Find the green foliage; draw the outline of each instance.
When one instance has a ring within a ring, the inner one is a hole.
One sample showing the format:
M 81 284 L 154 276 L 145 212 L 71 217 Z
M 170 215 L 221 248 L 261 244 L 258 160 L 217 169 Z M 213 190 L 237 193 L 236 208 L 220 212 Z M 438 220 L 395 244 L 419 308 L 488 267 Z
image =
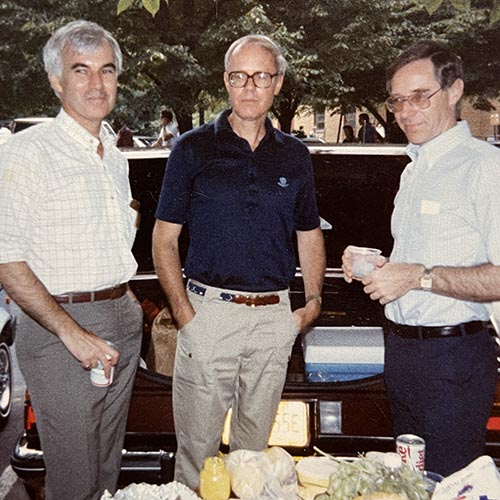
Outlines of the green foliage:
M 459 10 L 469 10 L 471 7 L 471 1 L 469 0 L 450 0 L 451 5 L 455 8 Z
M 154 17 L 160 9 L 161 5 L 161 0 L 139 0 L 142 2 L 142 6 Z M 133 7 L 137 0 L 119 0 L 117 8 L 117 15 L 121 14 L 127 10 Z M 170 0 L 164 0 L 166 5 L 168 6 Z
M 496 23 L 500 21 L 500 1 L 498 1 L 494 3 L 494 4 L 491 11 L 490 18 L 492 24 Z
M 488 0 L 485 2 L 481 2 L 477 0 L 473 2 L 470 0 L 449 0 L 449 2 L 453 7 L 459 11 L 464 11 L 469 12 L 474 8 L 480 4 L 488 4 L 485 8 L 490 11 L 490 26 L 500 21 L 500 0 Z M 423 4 L 429 15 L 433 15 L 441 7 L 445 7 L 448 0 L 424 0 Z
M 151 15 L 155 16 L 158 11 L 159 11 L 160 7 L 160 0 L 142 0 L 142 2 L 145 8 Z
M 119 0 L 117 8 L 117 15 L 119 15 L 125 11 L 133 6 L 134 1 L 132 0 Z
M 0 76 L 3 83 L 0 115 L 2 119 L 38 114 L 55 115 L 59 104 L 47 81 L 41 58 L 41 49 L 52 32 L 70 20 L 82 18 L 96 21 L 112 32 L 120 43 L 124 56 L 124 71 L 120 78 L 120 89 L 116 112 L 125 115 L 132 130 L 150 133 L 156 130 L 159 109 L 167 107 L 175 111 L 181 130 L 191 129 L 196 112 L 208 119 L 226 105 L 226 94 L 223 83 L 224 54 L 233 40 L 250 32 L 271 35 L 282 47 L 289 65 L 282 91 L 272 110 L 284 130 L 289 130 L 293 118 L 300 105 L 308 105 L 317 109 L 332 108 L 341 113 L 365 106 L 383 123 L 385 117 L 376 113 L 386 96 L 384 69 L 397 53 L 413 40 L 429 38 L 447 41 L 462 55 L 466 66 L 466 92 L 476 97 L 476 104 L 484 109 L 491 105 L 487 100 L 498 96 L 500 77 L 500 61 L 495 50 L 500 44 L 500 31 L 491 24 L 500 18 L 500 0 L 420 0 L 372 0 L 368 9 L 366 0 L 189 0 L 150 1 L 147 5 L 143 0 L 96 0 L 89 2 L 74 0 L 4 0 L 0 5 Z

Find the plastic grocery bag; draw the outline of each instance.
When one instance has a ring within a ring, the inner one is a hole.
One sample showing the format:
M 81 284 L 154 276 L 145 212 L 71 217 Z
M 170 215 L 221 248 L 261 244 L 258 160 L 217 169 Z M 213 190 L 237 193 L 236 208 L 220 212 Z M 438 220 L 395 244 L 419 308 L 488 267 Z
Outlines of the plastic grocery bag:
M 495 500 L 500 499 L 500 475 L 496 467 L 492 458 L 488 456 L 481 456 L 463 469 L 445 478 L 442 482 L 437 484 L 434 492 L 432 496 L 432 500 Z
M 246 450 L 237 450 L 228 454 L 225 459 L 227 468 L 230 474 L 232 491 L 238 497 L 244 499 L 270 498 L 288 500 L 294 500 L 298 498 L 297 491 L 298 485 L 294 459 L 283 448 L 273 447 L 261 452 Z
M 133 483 L 124 488 L 117 491 L 114 496 L 110 494 L 108 490 L 105 491 L 100 500 L 200 500 L 196 493 L 183 484 L 175 481 L 169 483 L 159 485 L 143 483 Z

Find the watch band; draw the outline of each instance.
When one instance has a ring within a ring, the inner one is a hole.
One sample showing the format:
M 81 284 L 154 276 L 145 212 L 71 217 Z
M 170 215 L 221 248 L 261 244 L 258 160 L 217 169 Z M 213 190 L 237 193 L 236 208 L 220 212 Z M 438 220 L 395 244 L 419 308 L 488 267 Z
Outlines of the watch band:
M 313 294 L 308 296 L 307 296 L 305 300 L 305 304 L 313 300 L 317 301 L 321 308 L 322 303 L 322 299 L 321 295 L 317 294 Z
M 431 291 L 432 289 L 432 274 L 433 268 L 429 268 L 425 267 L 421 277 L 420 280 L 420 288 L 423 290 L 427 291 Z

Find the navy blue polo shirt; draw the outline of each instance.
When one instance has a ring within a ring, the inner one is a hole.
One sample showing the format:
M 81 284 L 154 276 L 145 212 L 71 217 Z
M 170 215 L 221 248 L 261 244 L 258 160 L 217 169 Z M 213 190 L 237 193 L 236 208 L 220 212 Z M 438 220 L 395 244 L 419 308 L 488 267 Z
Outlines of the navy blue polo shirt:
M 319 226 L 311 158 L 306 146 L 299 140 L 272 127 L 270 120 L 266 119 L 266 135 L 253 152 L 247 141 L 235 135 L 227 119 L 231 110 L 226 110 L 214 121 L 182 135 L 174 147 L 168 160 L 155 217 L 161 220 L 179 224 L 188 224 L 190 242 L 184 269 L 186 276 L 212 286 L 229 289 L 255 292 L 283 290 L 287 288 L 294 276 L 296 267 L 294 240 L 295 231 L 309 231 Z

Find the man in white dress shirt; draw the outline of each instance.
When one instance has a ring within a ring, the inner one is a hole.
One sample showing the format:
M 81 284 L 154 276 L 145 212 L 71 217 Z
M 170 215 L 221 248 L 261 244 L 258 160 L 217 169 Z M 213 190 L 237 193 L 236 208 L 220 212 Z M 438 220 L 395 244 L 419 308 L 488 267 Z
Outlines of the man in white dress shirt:
M 394 425 L 394 434 L 411 433 L 422 436 L 426 442 L 426 469 L 448 476 L 484 453 L 487 423 L 493 402 L 497 379 L 497 369 L 494 345 L 487 328 L 492 302 L 500 300 L 500 198 L 497 193 L 500 182 L 500 150 L 473 137 L 465 121 L 457 122 L 456 108 L 464 88 L 462 60 L 445 45 L 430 41 L 420 41 L 409 47 L 387 69 L 387 85 L 390 96 L 385 102 L 409 140 L 408 153 L 412 161 L 403 172 L 392 218 L 394 245 L 389 261 L 381 258 L 379 268 L 362 279 L 364 290 L 373 299 L 385 305 L 386 323 L 385 377 Z M 349 247 L 342 257 L 347 281 L 352 279 Z
M 62 109 L 53 122 L 32 127 L 15 135 L 0 148 L 0 281 L 17 305 L 16 352 L 35 410 L 46 470 L 46 500 L 99 499 L 105 489 L 115 492 L 120 467 L 127 412 L 139 355 L 143 315 L 127 284 L 137 266 L 131 250 L 136 231 L 136 217 L 128 177 L 128 163 L 100 125 L 114 106 L 121 63 L 121 51 L 115 39 L 96 23 L 74 21 L 56 31 L 44 47 L 44 62 L 51 86 L 61 101 Z M 102 365 L 108 379 L 114 366 L 114 377 L 110 385 L 101 388 L 91 384 L 89 370 Z

